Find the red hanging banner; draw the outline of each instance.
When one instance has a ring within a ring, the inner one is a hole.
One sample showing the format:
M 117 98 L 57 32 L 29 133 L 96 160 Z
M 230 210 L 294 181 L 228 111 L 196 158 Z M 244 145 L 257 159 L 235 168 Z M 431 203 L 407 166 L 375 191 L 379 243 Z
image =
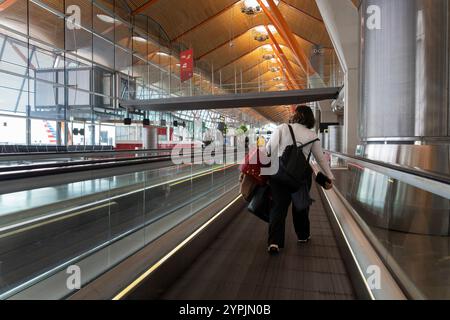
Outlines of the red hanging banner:
M 182 82 L 183 82 L 192 78 L 193 77 L 194 61 L 193 49 L 189 49 L 180 53 L 180 77 Z

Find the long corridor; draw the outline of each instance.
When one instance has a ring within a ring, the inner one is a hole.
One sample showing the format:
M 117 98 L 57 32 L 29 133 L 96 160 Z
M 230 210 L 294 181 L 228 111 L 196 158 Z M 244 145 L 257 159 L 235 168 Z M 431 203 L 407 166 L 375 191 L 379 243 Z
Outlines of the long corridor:
M 266 251 L 266 241 L 267 225 L 249 213 L 245 209 L 228 226 L 194 263 L 190 268 L 161 298 L 166 299 L 201 300 L 266 300 L 337 299 L 342 300 L 355 298 L 354 291 L 342 260 L 334 234 L 318 193 L 317 186 L 313 184 L 312 197 L 316 200 L 310 212 L 311 222 L 312 240 L 307 244 L 298 244 L 292 222 L 290 211 L 286 226 L 286 248 L 277 256 L 270 256 Z

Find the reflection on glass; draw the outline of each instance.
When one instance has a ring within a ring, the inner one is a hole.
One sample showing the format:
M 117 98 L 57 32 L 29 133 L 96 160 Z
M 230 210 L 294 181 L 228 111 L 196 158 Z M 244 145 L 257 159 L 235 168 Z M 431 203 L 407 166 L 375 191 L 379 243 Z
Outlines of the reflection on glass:
M 83 281 L 83 285 L 87 282 L 96 277 L 217 199 L 227 191 L 236 188 L 238 172 L 236 166 L 181 165 L 154 170 L 83 181 L 0 195 L 0 259 L 2 263 L 0 271 L 0 298 L 5 298 L 24 290 L 33 297 L 37 297 L 33 286 L 44 289 L 39 292 L 39 298 L 63 298 L 71 292 L 65 287 L 44 290 L 47 282 L 58 272 L 65 272 L 66 264 L 83 263 L 84 259 L 98 259 L 95 266 Z M 108 251 L 107 260 L 104 255 L 104 249 Z M 25 287 L 21 287 L 26 281 L 30 281 Z M 45 272 L 50 273 L 42 277 Z
M 408 284 L 407 288 L 413 290 L 411 294 L 419 294 L 430 299 L 450 299 L 450 293 L 450 269 L 449 258 L 450 254 L 449 237 L 450 200 L 437 196 L 384 175 L 354 164 L 348 163 L 348 170 L 335 170 L 336 186 L 339 191 L 351 205 L 376 237 L 376 241 L 386 250 L 382 257 L 389 268 L 401 279 L 408 279 L 414 288 Z

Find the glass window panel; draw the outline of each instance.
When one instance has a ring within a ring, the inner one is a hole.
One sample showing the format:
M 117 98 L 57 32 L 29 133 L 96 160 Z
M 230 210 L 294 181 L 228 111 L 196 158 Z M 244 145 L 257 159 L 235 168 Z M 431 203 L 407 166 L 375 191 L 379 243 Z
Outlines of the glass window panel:
M 89 0 L 65 0 L 64 2 L 67 9 L 70 6 L 75 5 L 80 7 L 81 11 L 80 21 L 80 25 L 88 29 L 92 29 L 92 2 Z
M 56 15 L 50 11 L 42 7 L 37 5 L 32 2 L 29 2 L 29 10 L 30 36 L 34 38 L 47 43 L 54 47 L 64 49 L 64 19 Z
M 8 38 L 5 43 L 2 59 L 0 62 L 0 69 L 20 74 L 26 74 L 28 63 L 28 49 L 27 45 L 21 42 Z
M 115 13 L 123 19 L 125 19 L 125 21 L 130 21 L 131 17 L 130 18 L 130 13 L 131 13 L 127 4 L 126 1 L 118 0 L 100 0 L 100 2 L 103 2 L 114 3 L 115 8 Z M 98 2 L 98 0 L 95 1 Z
M 58 134 L 57 129 L 57 125 L 56 121 L 41 120 L 31 119 L 31 144 L 36 145 L 56 145 L 57 143 Z
M 73 108 L 90 108 L 90 95 L 88 92 L 78 90 L 70 88 L 68 90 L 68 104 L 71 109 Z M 90 109 L 88 109 L 88 110 L 90 114 Z
M 4 9 L 0 13 L 0 24 L 12 30 L 14 30 L 23 34 L 27 34 L 27 1 L 17 1 L 13 2 L 10 2 L 10 4 L 4 4 Z
M 61 13 L 63 12 L 63 9 L 64 1 L 45 0 L 44 0 L 40 0 L 40 2 L 46 6 L 57 11 Z
M 31 61 L 35 69 L 51 69 L 58 66 L 58 61 L 56 61 L 57 57 L 59 56 L 59 59 L 62 59 L 61 55 L 58 55 L 58 56 L 53 53 L 39 48 L 33 47 L 32 50 L 32 54 L 33 53 Z
M 54 84 L 46 82 L 40 81 L 36 81 L 35 94 L 36 98 L 35 105 L 37 107 L 44 107 L 55 106 L 57 105 L 58 93 L 60 93 L 58 89 Z M 37 74 L 42 80 L 46 75 L 49 78 L 54 77 L 55 79 L 51 79 L 52 81 L 56 80 L 56 74 L 54 73 L 47 73 L 43 74 Z
M 131 75 L 132 73 L 132 57 L 131 53 L 122 49 L 116 46 L 115 51 L 115 69 L 120 72 L 126 75 Z
M 94 67 L 94 81 L 93 79 L 95 93 L 98 93 L 109 96 L 113 97 L 113 90 L 114 74 L 111 72 L 107 70 L 103 69 L 99 67 Z
M 113 125 L 106 125 L 102 123 L 102 124 L 100 128 L 100 145 L 115 145 L 116 133 L 116 127 Z
M 70 68 L 72 69 L 67 68 L 68 78 L 68 85 L 76 88 L 79 89 L 90 91 L 91 75 L 91 68 L 87 68 L 83 67 L 84 68 Z
M 75 30 L 66 29 L 66 50 L 74 55 L 85 59 L 92 60 L 92 33 L 83 29 L 73 29 Z
M 93 26 L 94 32 L 114 42 L 115 28 L 116 24 L 121 22 L 115 18 L 114 15 L 101 9 L 101 8 L 95 5 L 93 7 Z
M 93 52 L 93 61 L 97 63 L 112 69 L 114 68 L 114 46 L 112 43 L 105 40 L 99 37 L 94 35 L 93 44 L 94 49 Z
M 112 109 L 113 107 L 111 98 L 99 95 L 93 95 L 94 101 L 94 107 L 99 108 L 108 109 Z
M 121 20 L 119 20 L 115 22 L 116 29 L 115 30 L 115 40 L 116 44 L 118 44 L 122 47 L 130 49 L 132 48 L 132 34 L 130 25 Z
M 85 145 L 85 137 L 86 127 L 84 122 L 71 122 L 69 125 L 69 139 L 68 144 L 71 145 Z
M 77 56 L 85 59 L 92 60 L 92 33 L 87 30 L 92 30 L 92 6 L 91 1 L 87 0 L 65 0 L 66 7 L 73 5 L 78 5 L 81 9 L 81 23 L 80 23 L 83 28 L 68 28 L 66 23 L 66 49 Z
M 24 118 L 12 117 L 0 116 L 0 144 L 26 144 L 26 119 Z

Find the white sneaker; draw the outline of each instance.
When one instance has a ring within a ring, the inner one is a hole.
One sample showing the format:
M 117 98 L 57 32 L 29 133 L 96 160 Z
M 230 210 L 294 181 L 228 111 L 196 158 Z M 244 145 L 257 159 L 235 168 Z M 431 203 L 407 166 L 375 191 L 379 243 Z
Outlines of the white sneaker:
M 269 246 L 268 249 L 269 254 L 278 254 L 279 252 L 279 246 L 274 244 L 273 244 Z
M 306 239 L 298 239 L 298 243 L 307 243 L 311 240 L 311 236 L 310 236 Z

